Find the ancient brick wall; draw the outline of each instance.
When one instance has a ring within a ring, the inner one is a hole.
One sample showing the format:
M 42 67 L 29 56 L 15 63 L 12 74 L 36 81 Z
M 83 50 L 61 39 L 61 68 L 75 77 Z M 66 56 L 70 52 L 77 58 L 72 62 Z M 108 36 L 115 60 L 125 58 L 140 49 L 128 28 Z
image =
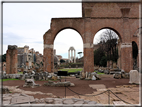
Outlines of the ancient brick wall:
M 69 28 L 76 30 L 80 35 L 82 38 L 84 46 L 84 71 L 91 72 L 95 71 L 94 70 L 93 40 L 96 33 L 100 30 L 104 28 L 109 28 L 115 31 L 118 35 L 120 39 L 119 52 L 119 59 L 118 64 L 120 68 L 126 70 L 124 71 L 129 72 L 132 68 L 132 42 L 133 36 L 135 32 L 139 27 L 139 3 L 134 3 L 130 2 L 132 3 L 82 3 L 82 18 L 52 18 L 51 23 L 50 30 L 47 31 L 44 36 L 44 66 L 44 70 L 49 70 L 47 71 L 52 72 L 53 65 L 53 61 L 52 57 L 53 53 L 53 46 L 54 40 L 56 36 L 60 31 L 64 29 Z

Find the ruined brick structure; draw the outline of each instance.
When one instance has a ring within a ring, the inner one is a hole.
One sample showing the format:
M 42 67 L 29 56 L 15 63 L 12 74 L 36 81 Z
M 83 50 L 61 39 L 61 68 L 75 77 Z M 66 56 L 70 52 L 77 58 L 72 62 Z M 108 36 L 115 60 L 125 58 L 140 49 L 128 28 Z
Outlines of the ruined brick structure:
M 37 51 L 35 51 L 32 47 L 29 51 L 29 46 L 24 45 L 26 46 L 22 47 L 18 47 L 18 66 L 19 68 L 23 66 L 23 64 L 25 68 L 25 65 L 27 69 L 32 67 L 32 64 L 35 63 L 40 64 L 41 63 L 43 59 L 43 55 L 41 54 Z M 26 65 L 26 63 L 28 60 L 28 65 Z
M 6 55 L 6 73 L 9 74 L 17 73 L 17 53 L 18 55 L 17 46 L 15 45 L 8 45 L 8 49 Z
M 119 48 L 119 55 L 118 64 L 119 68 L 123 69 L 127 72 L 128 72 L 133 69 L 132 54 L 132 41 L 136 41 L 139 50 L 139 37 L 135 37 L 133 36 L 139 27 L 139 3 L 138 1 L 134 2 L 120 2 L 122 3 L 116 2 L 107 2 L 109 3 L 103 2 L 100 3 L 96 2 L 97 3 L 93 2 L 94 3 L 88 2 L 83 2 L 82 5 L 82 17 L 78 18 L 52 18 L 51 23 L 50 29 L 45 33 L 43 37 L 44 39 L 44 70 L 49 72 L 53 72 L 53 48 L 54 40 L 56 36 L 60 31 L 64 29 L 69 28 L 76 30 L 80 35 L 82 38 L 84 46 L 84 71 L 91 72 L 95 71 L 94 70 L 93 41 L 95 34 L 100 30 L 104 28 L 108 28 L 111 29 L 117 33 L 120 39 Z

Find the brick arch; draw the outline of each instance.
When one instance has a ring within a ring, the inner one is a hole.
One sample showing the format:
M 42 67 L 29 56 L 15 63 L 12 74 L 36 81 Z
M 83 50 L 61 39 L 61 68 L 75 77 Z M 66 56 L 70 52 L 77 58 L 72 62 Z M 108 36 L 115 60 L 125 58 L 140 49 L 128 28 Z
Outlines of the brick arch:
M 100 31 L 100 30 L 107 29 L 113 30 L 118 36 L 120 40 L 120 42 L 122 42 L 122 38 L 119 32 L 113 28 L 109 27 L 104 27 L 100 29 L 95 33 L 95 34 L 93 38 L 93 40 L 94 40 L 96 33 Z
M 100 30 L 107 29 L 113 30 L 118 36 L 119 37 L 118 50 L 118 55 L 119 57 L 117 63 L 118 67 L 121 68 L 121 49 L 122 37 L 119 32 L 115 29 L 111 27 L 103 27 L 99 29 L 98 30 L 96 33 L 100 31 Z M 108 60 L 107 64 L 108 62 L 108 66 L 110 66 L 109 62 L 110 63 Z M 95 39 L 95 34 L 94 37 Z M 94 39 L 93 40 L 94 42 Z
M 84 20 L 81 19 L 83 18 L 52 18 L 51 23 L 51 30 L 52 28 L 51 32 L 52 38 L 51 36 L 52 45 L 57 34 L 61 31 L 65 29 L 72 29 L 78 32 L 80 35 L 83 41 L 84 44 L 84 35 L 83 37 L 84 29 L 82 28 L 84 25 L 83 26 Z
M 75 31 L 81 36 L 83 42 L 83 37 L 80 32 L 76 29 L 72 27 L 65 27 L 60 29 L 55 33 L 57 34 L 53 35 L 53 37 L 51 41 L 52 41 L 52 45 L 53 44 L 55 39 L 58 34 L 59 33 L 64 30 L 69 29 L 71 29 Z

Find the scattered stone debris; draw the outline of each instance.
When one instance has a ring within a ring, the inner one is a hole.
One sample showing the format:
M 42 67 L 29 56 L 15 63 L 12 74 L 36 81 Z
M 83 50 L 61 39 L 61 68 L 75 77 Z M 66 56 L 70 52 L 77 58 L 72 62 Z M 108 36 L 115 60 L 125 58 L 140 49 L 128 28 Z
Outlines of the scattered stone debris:
M 9 93 L 9 91 L 8 87 L 4 86 L 2 88 L 2 93 L 4 94 Z
M 32 87 L 32 88 L 40 86 L 38 85 L 40 84 L 36 84 L 34 81 L 34 79 L 26 79 L 25 81 L 25 85 L 22 86 L 25 87 Z
M 62 82 L 58 82 L 48 81 L 48 83 L 44 83 L 45 86 L 53 86 L 57 87 L 70 86 L 76 86 L 74 84 L 69 81 Z

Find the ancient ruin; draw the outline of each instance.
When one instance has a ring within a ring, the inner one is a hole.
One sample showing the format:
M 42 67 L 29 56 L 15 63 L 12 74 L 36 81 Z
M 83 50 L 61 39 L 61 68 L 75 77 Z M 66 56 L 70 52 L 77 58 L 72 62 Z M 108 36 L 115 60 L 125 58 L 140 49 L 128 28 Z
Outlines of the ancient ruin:
M 17 48 L 18 52 L 18 68 L 22 68 L 21 67 L 25 69 L 28 69 L 33 68 L 33 63 L 40 65 L 43 59 L 43 55 L 39 53 L 39 52 L 34 50 L 33 48 L 31 49 L 28 48 L 30 47 L 26 45 L 23 47 L 19 47 Z
M 53 56 L 53 46 L 54 40 L 56 36 L 60 31 L 64 29 L 69 28 L 76 30 L 80 35 L 82 38 L 84 46 L 84 71 L 91 72 L 95 71 L 94 70 L 93 45 L 93 40 L 94 36 L 100 29 L 107 28 L 111 29 L 117 33 L 120 39 L 120 41 L 118 45 L 119 53 L 118 66 L 119 68 L 124 70 L 124 71 L 128 72 L 133 69 L 132 47 L 132 41 L 136 41 L 135 42 L 138 46 L 138 51 L 139 49 L 139 36 L 134 36 L 135 33 L 139 27 L 139 2 L 131 2 L 127 3 L 119 2 L 114 2 L 108 3 L 104 2 L 100 3 L 96 2 L 82 2 L 82 17 L 78 18 L 52 18 L 51 23 L 50 29 L 45 33 L 43 37 L 44 39 L 44 71 L 54 72 L 53 71 L 53 63 L 54 65 Z
M 74 47 L 70 47 L 68 51 L 68 58 L 69 62 L 71 62 L 75 63 L 76 61 L 76 49 L 75 51 Z M 70 53 L 71 51 L 71 55 L 70 57 Z M 74 56 L 73 54 L 74 51 Z
M 17 55 L 18 51 L 17 50 L 17 46 L 15 45 L 8 45 L 8 49 L 6 55 L 6 60 L 7 58 L 6 63 L 6 67 L 7 65 L 6 69 L 6 73 L 9 74 L 17 73 Z

